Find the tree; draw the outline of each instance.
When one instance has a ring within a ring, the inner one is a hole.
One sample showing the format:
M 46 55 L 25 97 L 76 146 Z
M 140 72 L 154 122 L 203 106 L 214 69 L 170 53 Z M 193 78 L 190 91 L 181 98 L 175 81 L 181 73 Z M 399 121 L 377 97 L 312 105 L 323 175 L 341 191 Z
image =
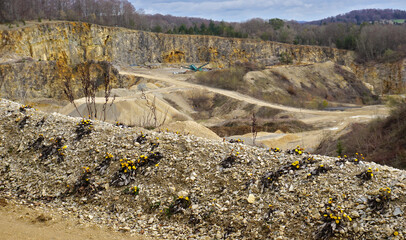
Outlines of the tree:
M 274 30 L 278 30 L 282 28 L 284 25 L 284 21 L 281 19 L 277 18 L 273 18 L 269 20 L 269 24 L 273 27 Z

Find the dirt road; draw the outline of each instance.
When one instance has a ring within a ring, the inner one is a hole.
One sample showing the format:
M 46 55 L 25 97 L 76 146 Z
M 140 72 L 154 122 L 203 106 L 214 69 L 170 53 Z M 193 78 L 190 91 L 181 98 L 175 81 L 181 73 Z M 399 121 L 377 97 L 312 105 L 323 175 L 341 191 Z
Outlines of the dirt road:
M 120 73 L 168 83 L 179 88 L 194 89 L 202 89 L 252 104 L 269 107 L 292 113 L 295 118 L 304 122 L 315 126 L 321 130 L 304 132 L 293 134 L 265 134 L 257 140 L 268 146 L 276 146 L 273 144 L 279 144 L 286 148 L 300 144 L 308 148 L 315 148 L 325 135 L 338 133 L 350 124 L 357 122 L 365 122 L 378 117 L 383 117 L 388 115 L 388 109 L 385 105 L 364 106 L 356 108 L 350 108 L 343 111 L 327 111 L 304 109 L 286 106 L 267 102 L 233 91 L 204 86 L 186 81 L 188 76 L 183 74 L 172 74 L 180 69 L 154 69 L 132 68 L 128 68 L 120 71 Z M 239 136 L 232 136 L 229 138 L 236 138 L 240 137 L 245 139 L 250 142 L 249 137 Z

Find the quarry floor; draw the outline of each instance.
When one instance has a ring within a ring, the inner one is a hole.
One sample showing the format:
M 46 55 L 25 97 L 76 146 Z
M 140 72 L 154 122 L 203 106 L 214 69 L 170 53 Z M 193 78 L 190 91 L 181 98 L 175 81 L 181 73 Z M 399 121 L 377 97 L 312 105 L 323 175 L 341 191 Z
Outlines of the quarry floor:
M 326 111 L 296 108 L 267 102 L 237 92 L 221 89 L 204 86 L 186 81 L 189 78 L 195 73 L 187 70 L 184 75 L 185 69 L 172 67 L 151 69 L 139 67 L 128 67 L 120 69 L 120 74 L 130 75 L 167 83 L 171 86 L 167 90 L 175 88 L 192 89 L 202 89 L 236 99 L 260 106 L 265 106 L 285 111 L 294 118 L 308 124 L 312 125 L 319 130 L 307 131 L 296 133 L 285 133 L 281 132 L 271 133 L 259 133 L 256 143 L 261 143 L 268 147 L 279 147 L 283 149 L 288 149 L 293 148 L 299 145 L 311 151 L 316 147 L 325 136 L 340 134 L 352 123 L 369 122 L 371 119 L 388 116 L 389 111 L 388 107 L 384 105 L 360 106 L 354 106 L 342 111 Z M 247 143 L 252 143 L 252 134 L 246 134 L 242 136 L 231 136 L 227 138 L 241 138 Z M 212 124 L 211 120 L 198 122 L 207 126 Z M 165 91 L 162 89 L 157 89 L 153 91 Z

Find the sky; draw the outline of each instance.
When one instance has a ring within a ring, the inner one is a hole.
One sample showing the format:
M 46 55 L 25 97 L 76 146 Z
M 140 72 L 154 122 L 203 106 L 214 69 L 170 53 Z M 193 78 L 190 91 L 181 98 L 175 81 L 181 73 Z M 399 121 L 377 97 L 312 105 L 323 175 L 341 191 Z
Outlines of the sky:
M 280 18 L 286 20 L 308 21 L 317 20 L 336 15 L 346 13 L 353 10 L 372 8 L 386 9 L 388 8 L 406 10 L 406 0 L 129 0 L 137 10 L 143 9 L 146 14 L 154 14 L 159 13 L 164 15 L 169 14 L 174 16 L 189 17 L 197 17 L 221 21 L 222 20 L 232 22 L 242 22 L 254 18 L 270 19 L 271 18 Z

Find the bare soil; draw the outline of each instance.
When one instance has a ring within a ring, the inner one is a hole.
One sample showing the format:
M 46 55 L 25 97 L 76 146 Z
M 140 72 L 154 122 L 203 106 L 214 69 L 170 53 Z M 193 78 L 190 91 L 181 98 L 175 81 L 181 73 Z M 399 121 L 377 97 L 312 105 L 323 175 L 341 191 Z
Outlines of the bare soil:
M 0 199 L 0 227 L 1 239 L 8 240 L 41 240 L 45 239 L 60 240 L 66 240 L 70 239 L 81 240 L 95 239 L 99 240 L 122 240 L 126 239 L 143 240 L 149 239 L 140 235 L 136 236 L 132 234 L 119 232 L 109 229 L 105 227 L 97 226 L 69 216 L 63 216 L 57 211 L 53 211 L 43 206 L 29 206 L 29 207 L 17 204 L 14 202 L 3 199 Z
M 146 79 L 152 79 L 156 81 L 161 81 L 171 85 L 175 88 L 179 88 L 191 90 L 203 90 L 223 95 L 227 97 L 258 106 L 264 106 L 284 111 L 284 114 L 292 118 L 313 126 L 316 129 L 321 129 L 314 131 L 307 131 L 295 133 L 290 133 L 276 137 L 271 133 L 257 140 L 268 147 L 274 147 L 289 148 L 300 145 L 306 148 L 313 149 L 320 143 L 324 136 L 331 134 L 337 134 L 352 123 L 366 122 L 377 117 L 383 117 L 388 115 L 388 108 L 384 105 L 377 105 L 365 106 L 359 105 L 353 108 L 349 108 L 342 111 L 327 111 L 298 108 L 271 103 L 246 95 L 232 91 L 204 86 L 186 81 L 188 78 L 192 77 L 194 73 L 184 74 L 173 74 L 182 70 L 178 68 L 164 68 L 150 69 L 135 67 L 131 68 L 125 68 L 121 69 L 120 73 L 142 77 Z M 217 119 L 215 115 L 212 120 L 199 122 L 204 125 L 206 123 L 212 126 L 214 118 L 218 122 L 225 119 Z M 247 143 L 252 142 L 252 138 L 248 137 L 244 137 Z M 243 136 L 230 136 L 230 138 L 237 138 Z M 229 116 L 232 118 L 237 116 Z

